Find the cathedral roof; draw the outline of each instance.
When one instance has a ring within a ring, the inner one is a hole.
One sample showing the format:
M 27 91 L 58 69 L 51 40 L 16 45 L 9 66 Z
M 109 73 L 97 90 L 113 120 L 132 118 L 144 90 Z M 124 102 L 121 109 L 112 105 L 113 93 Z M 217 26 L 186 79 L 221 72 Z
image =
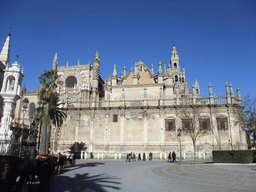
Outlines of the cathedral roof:
M 139 72 L 139 78 L 138 80 L 139 84 L 152 84 L 152 82 L 150 78 L 150 74 L 147 72 Z M 130 73 L 126 80 L 123 84 L 124 85 L 133 85 L 133 81 L 134 73 Z

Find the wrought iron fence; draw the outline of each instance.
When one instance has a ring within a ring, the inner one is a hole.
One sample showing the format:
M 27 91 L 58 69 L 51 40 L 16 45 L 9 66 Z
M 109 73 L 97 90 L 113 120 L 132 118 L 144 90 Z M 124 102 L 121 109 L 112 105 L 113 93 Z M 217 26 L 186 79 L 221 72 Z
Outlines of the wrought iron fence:
M 0 155 L 6 155 L 19 156 L 23 158 L 27 158 L 34 159 L 34 158 L 36 154 L 36 144 L 32 142 L 24 142 L 24 141 L 21 143 L 17 141 L 18 142 L 5 140 L 0 140 Z

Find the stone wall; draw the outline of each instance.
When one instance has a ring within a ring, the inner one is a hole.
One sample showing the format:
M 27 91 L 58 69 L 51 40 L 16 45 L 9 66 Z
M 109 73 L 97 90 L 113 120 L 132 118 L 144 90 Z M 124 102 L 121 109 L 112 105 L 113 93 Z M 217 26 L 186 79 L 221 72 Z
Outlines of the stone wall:
M 173 151 L 179 152 L 179 145 L 177 133 L 177 129 L 182 128 L 182 108 L 172 108 L 152 108 L 144 109 L 138 108 L 120 109 L 116 108 L 108 109 L 67 109 L 67 115 L 68 117 L 64 124 L 61 128 L 58 140 L 58 151 L 64 152 L 68 150 L 67 146 L 75 142 L 85 142 L 87 147 L 87 152 L 99 153 L 98 152 L 104 153 L 104 157 L 113 157 L 113 154 L 120 153 L 122 157 L 127 153 L 132 151 L 137 153 L 148 152 L 153 152 L 158 159 L 164 154 Z M 210 108 L 209 106 L 201 106 L 199 113 L 200 117 L 212 119 L 212 126 L 208 131 L 202 132 L 197 140 L 196 149 L 198 157 L 203 155 L 210 156 L 213 149 L 219 149 L 219 140 L 221 143 L 221 149 L 246 149 L 246 141 L 245 134 L 234 122 L 233 108 L 229 109 L 226 105 L 221 105 Z M 189 158 L 193 156 L 193 146 L 191 137 L 188 133 L 182 132 L 181 138 L 182 154 Z M 227 130 L 218 130 L 216 120 L 220 116 L 224 116 L 230 119 L 229 125 Z M 175 119 L 176 128 L 170 131 L 166 130 L 165 123 L 165 119 Z M 115 114 L 117 117 L 117 122 L 113 122 Z

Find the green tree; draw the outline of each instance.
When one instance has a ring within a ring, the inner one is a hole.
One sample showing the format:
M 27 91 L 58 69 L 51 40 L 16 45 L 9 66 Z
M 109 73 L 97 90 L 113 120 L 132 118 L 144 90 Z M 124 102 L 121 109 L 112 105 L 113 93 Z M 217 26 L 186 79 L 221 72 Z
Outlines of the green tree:
M 48 153 L 48 149 L 47 144 L 48 143 L 47 134 L 49 129 L 49 125 L 53 124 L 59 127 L 63 124 L 63 120 L 66 118 L 66 114 L 59 107 L 60 103 L 59 102 L 59 96 L 57 92 L 56 93 L 57 84 L 61 84 L 63 82 L 59 81 L 58 82 L 59 75 L 58 75 L 56 70 L 52 70 L 48 71 L 44 71 L 44 73 L 40 75 L 39 79 L 38 77 L 40 83 L 42 87 L 39 92 L 39 103 L 41 107 L 39 107 L 39 116 L 41 120 L 43 125 L 42 128 L 42 139 L 40 147 L 40 151 L 39 154 L 41 155 L 45 155 Z

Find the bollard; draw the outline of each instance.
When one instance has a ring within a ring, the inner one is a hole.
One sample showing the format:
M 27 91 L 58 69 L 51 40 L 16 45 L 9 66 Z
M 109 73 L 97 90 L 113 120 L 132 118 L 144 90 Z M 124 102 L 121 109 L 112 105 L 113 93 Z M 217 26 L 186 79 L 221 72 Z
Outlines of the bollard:
M 160 160 L 162 160 L 162 152 L 160 152 Z
M 87 157 L 87 152 L 85 152 L 85 157 L 84 155 L 86 161 Z
M 83 152 L 81 150 L 81 159 L 83 159 Z
M 115 160 L 117 160 L 117 153 L 115 153 Z
M 186 157 L 185 151 L 184 154 L 184 161 Z
M 206 159 L 206 152 L 204 152 L 204 159 Z
M 121 160 L 121 153 L 119 153 L 119 160 Z
M 199 159 L 201 159 L 201 154 L 199 149 Z
M 167 153 L 165 151 L 164 156 L 165 160 L 167 160 Z
M 98 155 L 97 153 L 98 157 L 97 159 L 98 159 L 99 161 L 100 157 L 99 155 L 100 155 L 98 151 Z
M 104 159 L 103 156 L 104 158 L 103 151 L 101 155 L 102 159 L 101 157 L 102 161 Z

